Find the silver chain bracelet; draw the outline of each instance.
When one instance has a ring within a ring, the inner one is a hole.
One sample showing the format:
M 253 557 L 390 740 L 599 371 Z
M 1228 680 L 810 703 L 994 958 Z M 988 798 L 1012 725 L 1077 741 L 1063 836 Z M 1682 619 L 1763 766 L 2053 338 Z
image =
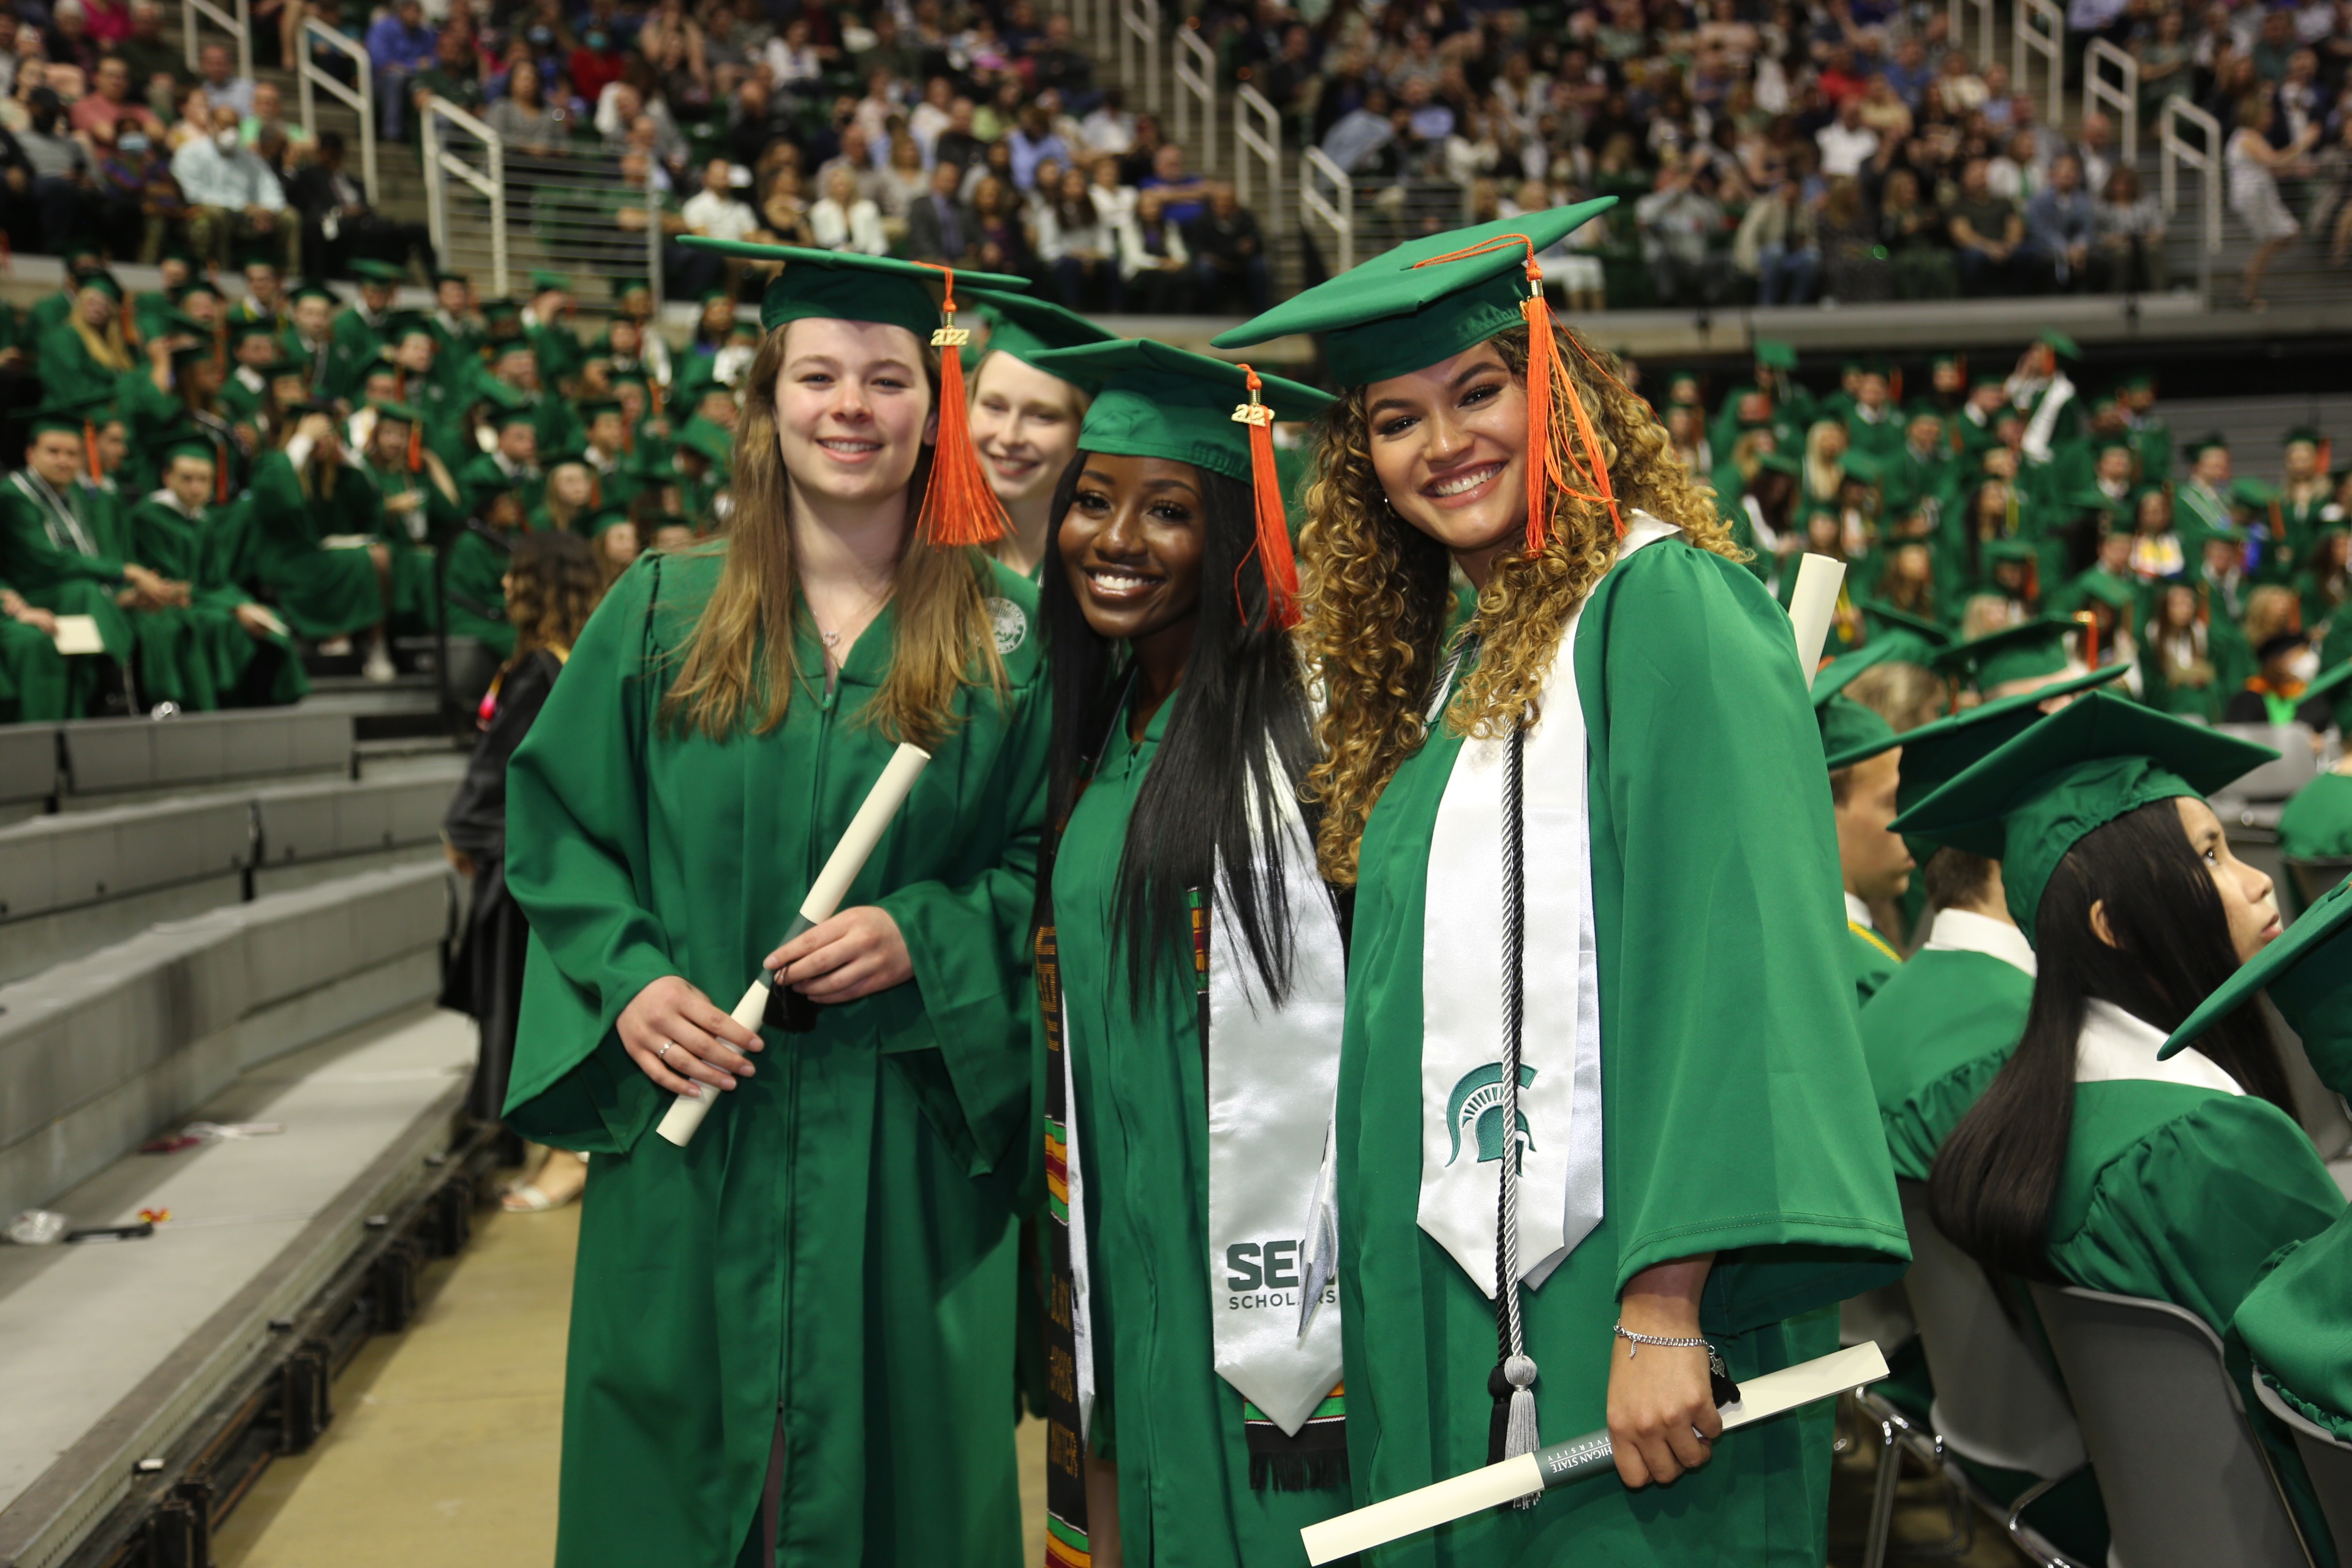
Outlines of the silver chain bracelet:
M 1672 1348 L 1694 1348 L 1712 1351 L 1713 1347 L 1708 1340 L 1699 1337 L 1667 1337 L 1648 1335 L 1629 1331 L 1620 1323 L 1614 1326 L 1613 1331 L 1616 1337 L 1629 1342 L 1629 1359 L 1635 1355 L 1639 1346 L 1647 1345 Z

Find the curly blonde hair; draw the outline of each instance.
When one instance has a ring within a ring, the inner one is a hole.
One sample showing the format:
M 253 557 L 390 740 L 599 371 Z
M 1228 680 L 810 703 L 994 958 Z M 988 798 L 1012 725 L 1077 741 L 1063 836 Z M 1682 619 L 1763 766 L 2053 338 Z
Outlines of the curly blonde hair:
M 1364 388 L 1351 388 L 1325 416 L 1300 539 L 1307 615 L 1301 633 L 1322 682 L 1321 758 L 1306 777 L 1304 793 L 1321 806 L 1317 851 L 1323 874 L 1337 886 L 1356 884 L 1360 837 L 1374 805 L 1399 765 L 1421 742 L 1451 601 L 1445 547 L 1399 518 L 1389 504 L 1370 458 Z M 1537 555 L 1513 551 L 1498 558 L 1463 635 L 1479 637 L 1478 662 L 1450 697 L 1444 721 L 1455 734 L 1490 739 L 1530 721 L 1567 620 L 1614 561 L 1618 542 L 1605 505 L 1556 494 L 1549 542 Z M 1675 455 L 1666 432 L 1650 407 L 1623 386 L 1615 363 L 1557 324 L 1557 363 L 1589 413 L 1622 517 L 1638 509 L 1678 527 L 1695 546 L 1736 560 L 1745 559 L 1713 502 Z M 1490 340 L 1508 373 L 1524 383 L 1528 354 L 1526 328 Z M 1555 395 L 1549 439 L 1562 458 L 1580 449 L 1567 397 Z

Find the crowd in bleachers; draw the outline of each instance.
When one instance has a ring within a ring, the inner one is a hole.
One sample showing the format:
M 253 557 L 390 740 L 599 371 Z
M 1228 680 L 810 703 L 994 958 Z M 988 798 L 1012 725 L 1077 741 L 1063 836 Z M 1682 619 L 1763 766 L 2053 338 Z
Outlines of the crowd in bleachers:
M 565 279 L 535 274 L 529 300 L 476 300 L 464 276 L 436 274 L 432 310 L 394 310 L 400 268 L 364 258 L 356 301 L 312 281 L 289 288 L 273 260 L 256 257 L 231 300 L 176 250 L 163 258 L 163 289 L 129 297 L 95 251 L 75 251 L 64 287 L 19 317 L 0 306 L 0 350 L 17 391 L 37 391 L 37 406 L 0 433 L 23 467 L 0 480 L 0 721 L 181 710 L 294 700 L 313 665 L 394 680 L 404 637 L 422 664 L 427 634 L 473 638 L 499 660 L 515 650 L 503 580 L 513 541 L 525 531 L 565 531 L 590 540 L 608 582 L 644 548 L 677 543 L 723 522 L 736 393 L 751 331 L 720 299 L 685 350 L 672 352 L 649 327 L 655 306 L 646 279 L 622 279 L 606 331 L 583 342 Z
M 2330 441 L 2307 426 L 2289 430 L 2279 452 L 2234 452 L 2220 435 L 2173 432 L 2158 410 L 2155 377 L 2138 373 L 2085 385 L 2072 341 L 2050 332 L 2011 363 L 1940 355 L 1909 371 L 1873 357 L 1844 363 L 1837 389 L 1816 398 L 1795 375 L 1796 356 L 1784 343 L 1760 342 L 1754 379 L 1709 401 L 1695 375 L 1672 376 L 1657 402 L 1683 459 L 1713 483 L 1721 507 L 1786 598 L 1801 551 L 1848 563 L 1832 647 L 1858 647 L 1875 629 L 1911 628 L 1937 647 L 2049 615 L 2078 621 L 2077 655 L 2091 666 L 2126 665 L 2126 689 L 2151 706 L 2208 721 L 2331 724 L 2327 711 L 2300 712 L 2302 690 L 2318 672 L 2352 658 L 2347 523 L 2352 521 L 2352 470 L 2334 467 Z

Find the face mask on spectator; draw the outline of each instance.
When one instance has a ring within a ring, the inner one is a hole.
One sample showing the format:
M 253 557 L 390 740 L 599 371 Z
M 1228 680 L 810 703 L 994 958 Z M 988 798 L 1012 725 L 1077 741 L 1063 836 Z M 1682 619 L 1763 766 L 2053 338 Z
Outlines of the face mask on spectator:
M 117 145 L 125 153 L 137 154 L 145 153 L 149 147 L 149 140 L 141 132 L 125 132 L 119 138 Z
M 609 35 L 604 32 L 592 30 L 584 36 L 584 43 L 591 51 L 602 51 L 606 48 L 610 41 Z
M 218 148 L 224 152 L 235 151 L 238 142 L 238 132 L 233 129 L 224 129 L 214 133 L 214 140 Z
M 2290 657 L 2286 663 L 2287 673 L 2295 681 L 2308 683 L 2319 674 L 2320 658 L 2315 651 L 2305 648 Z

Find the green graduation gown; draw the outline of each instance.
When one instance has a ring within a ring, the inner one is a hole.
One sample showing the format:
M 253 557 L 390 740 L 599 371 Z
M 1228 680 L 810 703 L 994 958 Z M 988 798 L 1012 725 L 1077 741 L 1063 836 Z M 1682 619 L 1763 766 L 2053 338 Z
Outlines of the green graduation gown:
M 2317 1237 L 2293 1246 L 2241 1304 L 2231 1326 L 2233 1333 L 2292 1408 L 2347 1441 L 2352 1441 L 2352 1295 L 2346 1287 L 2352 1279 L 2352 1210 Z M 2347 1542 L 2336 1542 L 2340 1556 Z
M 2352 775 L 2332 771 L 2316 777 L 2296 793 L 2282 809 L 2277 828 L 2282 853 L 2296 858 L 2352 856 Z
M 2078 1078 L 2092 1070 L 2093 1042 L 2103 1016 L 2119 1020 L 2113 1032 L 2127 1047 L 2137 1076 L 2076 1082 L 2074 1125 L 2059 1190 L 2048 1217 L 2052 1267 L 2069 1283 L 2116 1294 L 2157 1300 L 2193 1311 L 2224 1338 L 2226 1360 L 2252 1421 L 2325 1568 L 2335 1567 L 2308 1477 L 2287 1433 L 2263 1411 L 2251 1385 L 2247 1351 L 2232 1328 L 2240 1308 L 2280 1248 L 2317 1237 L 2345 1215 L 2347 1200 L 2300 1126 L 2287 1113 L 2262 1100 L 2185 1080 L 2197 1068 L 2220 1072 L 2191 1048 L 2161 1065 L 2154 1058 L 2165 1034 L 2104 1002 L 2091 1003 Z
M 1351 1507 L 1346 1489 L 1253 1490 L 1242 1395 L 1217 1373 L 1204 1265 L 1208 1256 L 1208 1119 L 1193 959 L 1189 952 L 1167 954 L 1140 1008 L 1129 1000 L 1124 951 L 1114 951 L 1115 889 L 1128 827 L 1139 793 L 1182 691 L 1154 713 L 1140 745 L 1131 741 L 1124 720 L 1068 822 L 1055 861 L 1054 910 L 1087 1207 L 1089 1268 L 1097 1300 L 1094 1348 L 1097 1392 L 1096 1424 L 1108 1412 L 1118 1464 L 1120 1548 L 1137 1563 L 1284 1563 L 1303 1558 L 1297 1531 Z
M 170 685 L 169 656 L 177 649 L 172 623 L 158 621 L 142 639 L 131 614 L 117 603 L 116 595 L 125 585 L 122 547 L 109 510 L 98 505 L 97 492 L 71 484 L 57 496 L 71 515 L 72 527 L 54 514 L 29 468 L 0 479 L 0 580 L 11 584 L 31 605 L 62 615 L 87 615 L 95 621 L 106 657 L 143 675 L 153 663 Z M 75 660 L 77 691 L 68 703 L 79 706 L 89 698 L 94 660 Z
M 887 606 L 854 646 L 830 695 L 814 625 L 799 617 L 800 688 L 776 731 L 718 741 L 658 726 L 656 710 L 724 561 L 722 547 L 636 563 L 596 612 L 510 771 L 507 879 L 533 932 L 508 1118 L 531 1138 L 594 1152 L 583 1218 L 569 1344 L 557 1563 L 719 1568 L 747 1561 L 774 1435 L 784 1438 L 779 1563 L 1013 1568 L 1022 1551 L 1012 1430 L 1016 1194 L 1029 1179 L 1038 1122 L 1028 942 L 1049 732 L 1032 592 L 1007 573 L 991 572 L 1009 695 L 968 685 L 953 702 L 960 719 L 845 900 L 887 910 L 908 942 L 913 982 L 821 1013 L 811 1034 L 765 1033 L 769 1047 L 682 1151 L 652 1131 L 668 1100 L 623 1052 L 614 1021 L 646 983 L 677 973 L 731 1008 L 895 748 L 863 714 L 887 671 L 896 620 Z
M 89 340 L 78 327 L 76 319 L 68 319 L 42 335 L 36 346 L 36 357 L 45 398 L 54 405 L 79 406 L 110 400 L 121 376 L 145 369 L 134 352 L 127 363 L 116 366 L 105 363 L 89 347 Z
M 1940 1145 L 2009 1058 L 2021 1036 L 2033 984 L 2032 971 L 1985 949 L 1997 945 L 1963 933 L 1964 928 L 2001 924 L 1988 918 L 1948 910 L 1938 913 L 1927 944 L 1891 974 L 1862 1011 L 1859 1031 L 1895 1177 L 1926 1182 Z M 2021 933 L 2009 926 L 2014 950 L 2032 956 Z
M 191 584 L 192 653 L 196 666 L 194 684 L 202 689 L 194 705 L 205 709 L 219 707 L 236 695 L 258 660 L 268 668 L 253 675 L 260 694 L 272 703 L 293 703 L 308 688 L 307 677 L 289 635 L 253 637 L 236 619 L 236 607 L 254 600 L 229 574 L 242 533 L 243 510 L 236 506 L 206 508 L 194 518 L 184 512 L 169 491 L 159 490 L 133 508 L 129 516 L 129 533 L 136 557 L 162 574 Z
M 297 635 L 324 640 L 378 625 L 385 619 L 385 606 L 371 558 L 362 547 L 326 547 L 324 540 L 341 537 L 375 538 L 381 522 L 378 494 L 363 472 L 348 462 L 337 474 L 331 493 L 307 495 L 287 449 L 268 452 L 256 466 L 251 499 L 257 575 L 274 594 L 281 616 Z
M 362 393 L 367 375 L 385 361 L 387 315 L 370 321 L 362 307 L 354 304 L 340 312 L 333 320 L 329 334 L 327 395 L 356 401 Z
M 68 663 L 48 634 L 5 616 L 0 616 L 0 722 L 33 722 L 57 721 L 68 717 L 71 711 Z
M 1854 990 L 1857 1005 L 1867 1004 L 1903 965 L 1902 956 L 1869 922 L 1867 907 L 1849 894 L 1846 900 L 1846 967 Z
M 1835 1349 L 1832 1302 L 1897 1279 L 1909 1257 L 1896 1195 L 1866 1085 L 1837 937 L 1837 857 L 1817 731 L 1782 615 L 1745 567 L 1671 539 L 1644 549 L 1602 580 L 1579 623 L 1574 658 L 1589 735 L 1591 846 L 1606 1132 L 1604 1218 L 1541 1285 L 1521 1295 L 1543 1436 L 1552 1442 L 1603 1427 L 1617 1295 L 1631 1276 L 1654 1264 L 1715 1250 L 1701 1317 L 1738 1379 Z M 1424 923 L 1431 841 L 1460 740 L 1441 725 L 1388 784 L 1362 838 L 1337 1126 L 1349 1442 L 1358 1503 L 1384 1499 L 1486 1464 L 1496 1337 L 1494 1304 L 1419 1224 Z M 1494 1510 L 1387 1548 L 1382 1568 L 1518 1563 L 1821 1563 L 1831 1440 L 1820 1411 L 1727 1437 L 1707 1467 L 1666 1487 L 1631 1491 L 1608 1475 L 1549 1494 L 1531 1511 Z M 1699 763 L 1699 748 L 1740 763 L 1732 775 Z M 1539 951 L 1530 955 L 1530 978 L 1558 972 Z
M 513 655 L 516 633 L 506 618 L 502 581 L 512 549 L 511 537 L 478 521 L 469 521 L 448 543 L 443 584 L 443 611 L 450 635 L 477 637 L 503 662 Z

